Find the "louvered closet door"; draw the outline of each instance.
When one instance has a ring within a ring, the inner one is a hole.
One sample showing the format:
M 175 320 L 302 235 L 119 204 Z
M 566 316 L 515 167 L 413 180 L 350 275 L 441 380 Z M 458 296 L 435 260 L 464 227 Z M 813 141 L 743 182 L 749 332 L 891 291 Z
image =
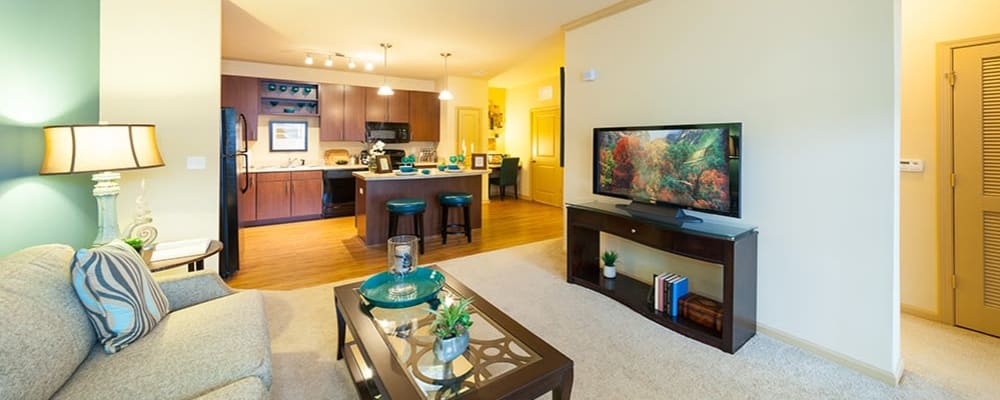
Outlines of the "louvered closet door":
M 1000 43 L 996 43 L 953 50 L 953 62 L 956 79 L 954 89 L 954 137 L 956 184 L 954 193 L 955 239 L 955 267 L 956 279 L 955 312 L 957 325 L 994 335 L 1000 336 Z

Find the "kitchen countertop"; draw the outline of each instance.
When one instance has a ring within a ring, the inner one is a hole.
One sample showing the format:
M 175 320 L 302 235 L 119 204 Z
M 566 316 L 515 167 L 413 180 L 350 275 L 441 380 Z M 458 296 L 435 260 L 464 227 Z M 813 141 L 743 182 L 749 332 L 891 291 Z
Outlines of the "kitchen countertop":
M 267 172 L 285 172 L 306 171 L 329 170 L 367 170 L 369 166 L 361 164 L 334 165 L 312 166 L 282 167 L 254 167 L 250 168 L 250 173 Z
M 378 174 L 365 171 L 358 172 L 354 172 L 353 176 L 366 181 L 397 180 L 407 180 L 426 179 L 447 178 L 456 177 L 475 176 L 488 174 L 490 170 L 475 170 L 465 169 L 458 172 L 441 172 L 436 169 L 432 169 L 430 174 L 426 175 L 419 172 L 413 175 L 398 175 L 395 173 Z

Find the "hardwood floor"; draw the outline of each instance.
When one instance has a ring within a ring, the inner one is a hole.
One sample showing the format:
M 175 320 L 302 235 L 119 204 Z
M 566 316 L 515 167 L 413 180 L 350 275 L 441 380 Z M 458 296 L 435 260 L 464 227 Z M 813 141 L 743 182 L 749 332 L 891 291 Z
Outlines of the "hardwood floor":
M 368 275 L 386 270 L 386 245 L 366 247 L 356 235 L 353 216 L 275 225 L 243 228 L 243 255 L 239 272 L 227 282 L 231 287 L 282 290 L 301 288 Z M 466 243 L 465 238 L 458 235 L 449 236 L 449 244 L 442 246 L 440 236 L 425 240 L 425 254 L 420 256 L 419 263 L 424 264 L 549 239 L 563 237 L 564 226 L 563 209 L 528 201 L 508 199 L 504 201 L 494 200 L 483 206 L 483 228 L 474 230 L 472 243 Z M 402 226 L 407 226 L 408 220 L 404 221 Z

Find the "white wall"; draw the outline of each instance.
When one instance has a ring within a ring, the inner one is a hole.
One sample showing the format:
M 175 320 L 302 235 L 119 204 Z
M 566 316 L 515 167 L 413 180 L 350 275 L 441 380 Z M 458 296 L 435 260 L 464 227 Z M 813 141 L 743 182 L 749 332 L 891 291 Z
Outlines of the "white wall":
M 152 123 L 156 125 L 158 141 L 166 167 L 147 170 L 124 172 L 119 200 L 119 218 L 123 226 L 131 219 L 140 179 L 147 180 L 146 195 L 162 240 L 218 237 L 218 176 L 219 172 L 221 3 L 217 1 L 191 0 L 160 1 L 148 0 L 102 0 L 100 8 L 100 120 L 116 123 Z M 205 157 L 206 169 L 186 170 L 186 157 Z M 210 262 L 214 269 L 216 261 L 214 256 Z
M 1000 34 L 1000 3 L 995 0 L 965 0 L 944 2 L 937 0 L 904 0 L 902 10 L 902 53 L 901 76 L 902 120 L 901 157 L 925 160 L 925 171 L 921 173 L 902 173 L 900 179 L 901 203 L 901 304 L 910 311 L 929 316 L 939 316 L 938 270 L 939 244 L 937 237 L 938 230 L 937 151 L 937 122 L 936 88 L 942 76 L 936 73 L 936 45 L 942 42 L 988 35 Z
M 808 2 L 785 0 L 758 2 L 657 0 L 566 33 L 566 150 L 565 195 L 568 202 L 609 199 L 591 195 L 592 131 L 593 127 L 729 121 L 743 121 L 743 222 L 759 226 L 758 285 L 758 321 L 761 326 L 817 347 L 824 355 L 849 359 L 851 365 L 889 381 L 898 377 L 898 259 L 896 145 L 899 136 L 895 127 L 894 1 Z M 636 260 L 658 260 L 656 252 L 635 246 L 625 249 L 626 257 Z M 600 75 L 596 82 L 581 82 L 580 72 L 594 67 Z

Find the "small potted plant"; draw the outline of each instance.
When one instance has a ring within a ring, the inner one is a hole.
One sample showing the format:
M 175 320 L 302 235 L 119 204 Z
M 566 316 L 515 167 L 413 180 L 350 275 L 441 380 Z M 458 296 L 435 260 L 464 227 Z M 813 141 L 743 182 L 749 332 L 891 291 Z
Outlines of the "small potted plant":
M 618 256 L 616 252 L 611 250 L 607 250 L 609 251 L 604 251 L 601 258 L 604 264 L 603 270 L 603 274 L 605 278 L 612 279 L 616 277 L 616 273 L 615 264 L 617 260 Z
M 435 356 L 443 362 L 450 362 L 462 354 L 469 346 L 469 329 L 473 323 L 468 308 L 472 301 L 471 299 L 459 299 L 450 304 L 441 306 L 434 312 L 435 319 L 430 327 L 436 337 L 433 349 Z
M 133 237 L 122 240 L 127 244 L 133 248 L 147 264 L 150 264 L 150 259 L 153 252 L 147 250 L 144 246 L 144 242 L 142 238 Z

